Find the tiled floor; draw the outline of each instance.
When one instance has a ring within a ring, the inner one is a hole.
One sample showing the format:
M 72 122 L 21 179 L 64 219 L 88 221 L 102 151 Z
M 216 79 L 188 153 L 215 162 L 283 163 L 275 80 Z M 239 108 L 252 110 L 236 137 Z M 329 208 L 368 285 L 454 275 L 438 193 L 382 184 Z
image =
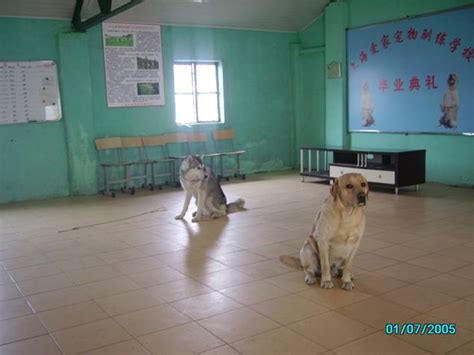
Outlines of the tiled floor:
M 272 354 L 412 354 L 433 353 L 474 354 L 474 190 L 430 184 L 422 186 L 420 194 L 408 188 L 398 196 L 386 191 L 372 191 L 367 209 L 368 225 L 356 262 L 355 290 L 348 292 L 336 287 L 330 290 L 305 285 L 302 274 L 279 263 L 279 255 L 296 255 L 311 226 L 315 214 L 329 190 L 327 185 L 301 182 L 295 173 L 250 176 L 250 181 L 224 184 L 229 199 L 240 197 L 246 198 L 248 210 L 232 214 L 222 219 L 193 224 L 189 212 L 184 221 L 173 220 L 183 201 L 183 192 L 172 188 L 159 192 L 139 192 L 134 196 L 122 195 L 115 199 L 99 196 L 14 204 L 0 207 L 0 354 L 145 354 Z M 386 322 L 456 323 L 457 335 L 404 336 L 384 335 Z

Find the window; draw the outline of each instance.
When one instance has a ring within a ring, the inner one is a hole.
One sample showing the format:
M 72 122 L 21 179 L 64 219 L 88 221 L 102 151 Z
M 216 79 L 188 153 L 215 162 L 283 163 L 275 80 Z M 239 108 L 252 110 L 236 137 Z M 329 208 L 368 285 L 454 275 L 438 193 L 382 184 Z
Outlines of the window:
M 223 102 L 220 75 L 220 62 L 174 62 L 174 69 L 175 110 L 175 119 L 177 124 L 216 123 L 223 122 Z

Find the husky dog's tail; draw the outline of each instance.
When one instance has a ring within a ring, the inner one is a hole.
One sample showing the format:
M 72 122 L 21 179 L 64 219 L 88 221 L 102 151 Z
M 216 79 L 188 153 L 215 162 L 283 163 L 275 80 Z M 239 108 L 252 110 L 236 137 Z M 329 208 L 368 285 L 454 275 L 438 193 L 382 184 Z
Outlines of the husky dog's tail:
M 285 255 L 283 255 L 279 257 L 280 262 L 292 268 L 299 270 L 303 270 L 300 259 L 296 257 Z
M 227 213 L 230 213 L 245 209 L 244 208 L 245 200 L 241 198 L 237 199 L 237 200 L 226 205 L 226 209 Z

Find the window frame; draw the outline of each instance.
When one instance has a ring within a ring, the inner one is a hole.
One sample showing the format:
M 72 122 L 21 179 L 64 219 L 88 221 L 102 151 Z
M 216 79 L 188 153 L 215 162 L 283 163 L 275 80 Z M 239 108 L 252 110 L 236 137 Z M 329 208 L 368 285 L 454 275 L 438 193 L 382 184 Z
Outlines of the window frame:
M 187 65 L 191 67 L 192 93 L 178 93 L 174 87 L 175 109 L 175 125 L 191 125 L 214 124 L 220 124 L 224 123 L 223 98 L 222 71 L 222 62 L 217 60 L 175 60 L 173 63 L 173 82 L 174 80 L 174 69 L 176 65 Z M 196 71 L 197 73 L 196 67 L 200 65 L 213 65 L 215 70 L 216 91 L 212 91 L 198 92 L 198 81 Z M 194 120 L 191 122 L 177 122 L 176 117 L 176 95 L 192 95 L 194 108 Z M 199 119 L 199 102 L 198 98 L 200 94 L 214 94 L 217 98 L 217 120 L 212 121 Z

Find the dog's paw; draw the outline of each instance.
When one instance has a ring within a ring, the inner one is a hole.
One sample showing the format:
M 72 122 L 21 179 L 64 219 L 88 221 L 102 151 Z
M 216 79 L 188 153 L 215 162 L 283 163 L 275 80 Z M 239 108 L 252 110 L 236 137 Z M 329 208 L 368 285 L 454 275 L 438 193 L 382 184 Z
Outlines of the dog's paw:
M 201 220 L 201 218 L 194 217 L 193 219 L 192 217 L 192 222 L 195 223 L 202 221 Z
M 343 282 L 341 286 L 342 289 L 349 291 L 353 289 L 354 287 L 354 285 L 352 281 L 347 281 L 349 282 Z
M 316 277 L 312 276 L 313 275 L 306 274 L 305 276 L 305 280 L 306 284 L 311 285 L 315 284 L 317 281 Z
M 334 286 L 333 282 L 330 280 L 328 281 L 321 281 L 321 288 L 328 289 L 333 288 Z
M 176 218 L 174 219 L 178 220 L 182 220 L 184 217 L 184 215 L 178 215 L 174 217 Z

